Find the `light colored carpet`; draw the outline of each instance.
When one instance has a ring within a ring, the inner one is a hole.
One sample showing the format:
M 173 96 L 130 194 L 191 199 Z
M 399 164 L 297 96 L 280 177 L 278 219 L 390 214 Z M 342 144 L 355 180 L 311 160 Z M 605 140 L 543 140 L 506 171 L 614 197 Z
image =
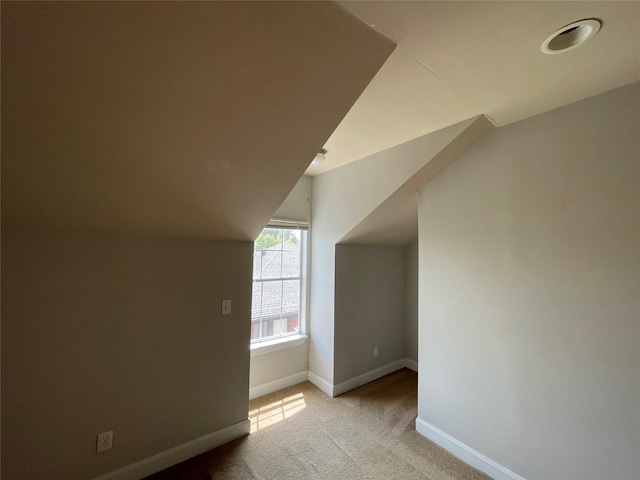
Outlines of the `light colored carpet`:
M 417 374 L 406 368 L 336 398 L 331 399 L 307 381 L 250 402 L 251 435 L 222 446 L 148 478 L 152 480 L 257 479 L 263 480 L 308 479 L 377 479 L 484 480 L 489 478 L 451 455 L 417 433 L 414 424 L 417 413 Z

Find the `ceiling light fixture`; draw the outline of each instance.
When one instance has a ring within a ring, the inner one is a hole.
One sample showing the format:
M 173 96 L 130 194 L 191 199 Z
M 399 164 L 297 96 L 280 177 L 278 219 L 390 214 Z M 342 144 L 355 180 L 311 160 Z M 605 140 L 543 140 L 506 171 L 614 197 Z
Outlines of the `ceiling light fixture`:
M 577 47 L 598 33 L 602 25 L 601 21 L 592 18 L 574 22 L 563 27 L 556 31 L 543 42 L 540 48 L 543 53 L 548 54 L 556 54 L 565 52 Z
M 311 165 L 319 165 L 323 163 L 325 159 L 325 156 L 327 152 L 327 150 L 323 148 L 320 151 L 316 156 L 311 163 Z

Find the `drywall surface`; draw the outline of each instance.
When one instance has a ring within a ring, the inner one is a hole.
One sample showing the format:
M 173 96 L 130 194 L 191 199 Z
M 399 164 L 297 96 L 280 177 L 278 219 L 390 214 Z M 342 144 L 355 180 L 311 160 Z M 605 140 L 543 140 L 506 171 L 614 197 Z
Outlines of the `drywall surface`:
M 335 261 L 335 246 L 342 238 L 418 172 L 424 171 L 425 165 L 475 123 L 473 118 L 452 126 L 314 177 L 312 187 L 313 223 L 311 234 L 312 244 L 309 366 L 311 371 L 333 385 Z
M 470 120 L 444 130 L 409 143 L 413 147 L 423 146 L 421 152 L 423 166 L 412 175 L 399 187 L 345 235 L 341 238 L 340 243 L 367 245 L 407 245 L 417 238 L 418 227 L 416 194 L 419 190 L 495 127 L 484 115 Z M 438 137 L 442 138 L 453 133 L 444 146 L 434 155 L 432 150 Z M 411 152 L 399 148 L 391 151 L 397 156 L 398 163 L 405 161 L 404 156 L 411 156 Z M 457 130 L 462 126 L 463 130 Z
M 250 368 L 250 387 L 255 387 L 279 380 L 307 371 L 308 355 L 308 342 L 304 342 L 303 344 L 288 348 L 251 357 Z
M 405 247 L 405 291 L 404 304 L 405 342 L 404 349 L 405 357 L 416 362 L 418 361 L 418 244 L 417 239 Z
M 313 177 L 313 210 L 314 226 L 318 222 L 327 223 L 326 228 L 331 236 L 340 240 L 400 187 L 408 183 L 410 179 L 453 142 L 467 131 L 479 119 L 473 118 L 413 140 L 320 175 Z
M 333 2 L 7 2 L 2 9 L 2 93 L 3 153 L 2 224 L 16 229 L 137 234 L 253 241 L 396 45 Z M 330 24 L 330 34 L 318 35 Z
M 311 213 L 312 177 L 303 175 L 298 181 L 292 190 L 288 195 L 285 200 L 273 216 L 274 219 L 295 220 L 311 223 Z
M 339 384 L 404 358 L 404 341 L 405 337 L 404 316 L 405 257 L 403 247 L 377 246 L 336 245 L 335 341 L 334 383 Z M 374 358 L 373 351 L 374 347 L 378 347 L 378 357 Z
M 329 232 L 324 231 L 323 226 L 317 224 L 314 217 L 314 226 L 311 230 L 311 253 L 310 290 L 311 288 L 308 326 L 310 334 L 309 341 L 309 370 L 329 383 L 333 384 L 334 329 L 333 312 L 334 307 L 335 263 L 335 241 Z
M 249 363 L 249 329 L 252 243 L 173 239 L 155 239 L 98 235 L 74 235 L 3 232 L 2 242 L 2 476 L 4 480 L 34 478 L 90 479 L 245 420 L 248 412 Z M 114 430 L 113 450 L 95 454 L 97 433 Z M 232 299 L 232 315 L 221 317 L 220 300 Z
M 419 194 L 419 417 L 526 479 L 640 479 L 640 308 L 637 294 L 640 290 L 639 162 L 640 152 L 640 84 L 635 84 L 496 130 L 424 188 Z
M 308 370 L 308 341 L 301 345 L 250 357 L 250 386 L 254 387 L 278 380 Z M 311 223 L 311 207 L 312 179 L 308 176 L 302 176 L 286 199 L 272 218 L 288 220 L 294 220 Z M 308 311 L 305 316 L 308 318 Z

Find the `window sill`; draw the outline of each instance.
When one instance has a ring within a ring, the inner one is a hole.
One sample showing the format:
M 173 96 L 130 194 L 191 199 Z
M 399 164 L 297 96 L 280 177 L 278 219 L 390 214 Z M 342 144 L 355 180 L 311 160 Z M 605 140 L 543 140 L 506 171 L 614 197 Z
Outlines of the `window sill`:
M 268 341 L 260 342 L 251 344 L 250 348 L 251 356 L 252 357 L 269 353 L 301 345 L 305 343 L 308 337 L 307 335 L 293 335 Z

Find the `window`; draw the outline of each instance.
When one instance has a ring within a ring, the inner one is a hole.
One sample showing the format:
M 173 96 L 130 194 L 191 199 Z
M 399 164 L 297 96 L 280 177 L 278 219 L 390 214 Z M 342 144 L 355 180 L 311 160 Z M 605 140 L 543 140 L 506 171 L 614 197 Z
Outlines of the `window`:
M 304 277 L 306 258 L 306 232 L 303 225 L 293 223 L 290 227 L 283 221 L 274 222 L 262 231 L 254 245 L 253 281 L 251 323 L 251 342 L 256 343 L 302 333 L 302 322 L 304 314 Z

